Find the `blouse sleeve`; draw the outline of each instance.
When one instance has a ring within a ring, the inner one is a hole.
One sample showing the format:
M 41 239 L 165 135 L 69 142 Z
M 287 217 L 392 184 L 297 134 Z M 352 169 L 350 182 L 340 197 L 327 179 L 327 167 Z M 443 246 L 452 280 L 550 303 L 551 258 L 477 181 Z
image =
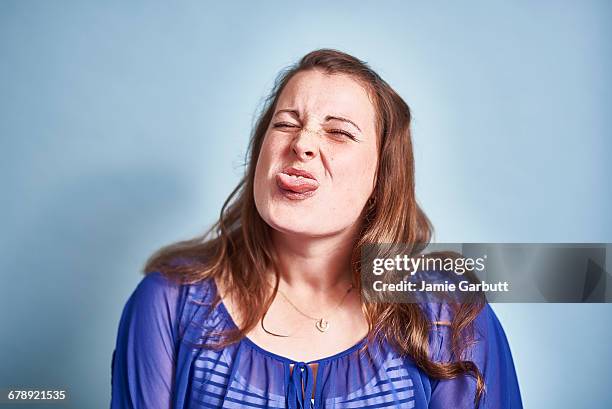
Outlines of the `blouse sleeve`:
M 485 385 L 485 391 L 480 401 L 479 409 L 521 409 L 522 405 L 518 383 L 512 357 L 507 339 L 503 329 L 491 306 L 487 303 L 474 322 L 474 342 L 466 351 L 465 358 L 475 363 L 483 376 Z M 429 408 L 434 409 L 454 408 L 459 409 L 474 408 L 474 399 L 476 391 L 476 381 L 473 376 L 466 374 L 454 379 L 433 381 L 432 392 Z M 451 360 L 450 349 L 450 326 L 438 325 L 434 331 L 435 341 L 432 350 L 434 361 L 447 362 Z M 442 312 L 438 319 L 442 321 L 448 321 L 449 314 Z
M 111 409 L 167 409 L 171 407 L 172 392 L 175 362 L 175 353 L 178 338 L 177 315 L 179 286 L 172 283 L 157 271 L 144 277 L 126 303 L 120 320 L 115 349 L 113 353 L 111 382 L 112 386 Z

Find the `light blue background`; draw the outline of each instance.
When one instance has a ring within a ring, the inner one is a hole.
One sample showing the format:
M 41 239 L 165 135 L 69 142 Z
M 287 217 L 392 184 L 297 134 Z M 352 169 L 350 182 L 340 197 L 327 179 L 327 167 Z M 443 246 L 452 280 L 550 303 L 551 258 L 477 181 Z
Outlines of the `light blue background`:
M 239 178 L 253 115 L 280 69 L 316 47 L 336 47 L 368 61 L 402 95 L 413 109 L 418 196 L 435 225 L 439 242 L 612 242 L 611 124 L 612 92 L 611 3 L 605 1 L 421 2 L 250 2 L 238 3 L 175 2 L 1 1 L 0 6 L 0 167 L 1 188 L 0 285 L 0 387 L 59 387 L 73 395 L 69 408 L 108 407 L 110 392 L 110 363 L 120 311 L 140 278 L 139 272 L 146 258 L 159 246 L 199 234 L 217 217 L 220 206 Z M 612 402 L 612 305 L 495 305 L 514 352 L 525 408 L 604 408 Z

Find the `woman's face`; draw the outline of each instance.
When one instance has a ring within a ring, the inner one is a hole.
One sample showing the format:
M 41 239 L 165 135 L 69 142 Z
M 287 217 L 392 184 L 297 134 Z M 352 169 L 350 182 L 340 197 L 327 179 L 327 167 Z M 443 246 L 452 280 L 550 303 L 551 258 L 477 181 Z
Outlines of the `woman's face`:
M 261 217 L 273 228 L 282 232 L 316 236 L 330 236 L 344 231 L 355 225 L 365 204 L 373 191 L 377 166 L 377 140 L 375 126 L 375 109 L 365 88 L 346 74 L 328 75 L 316 70 L 310 70 L 297 73 L 285 87 L 278 99 L 272 119 L 268 127 L 258 159 L 255 173 L 254 194 L 256 206 Z

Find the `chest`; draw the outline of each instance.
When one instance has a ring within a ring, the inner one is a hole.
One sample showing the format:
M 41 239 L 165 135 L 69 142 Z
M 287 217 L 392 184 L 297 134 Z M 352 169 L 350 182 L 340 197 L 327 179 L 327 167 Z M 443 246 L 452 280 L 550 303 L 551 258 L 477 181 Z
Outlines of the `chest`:
M 429 399 L 422 375 L 411 360 L 401 357 L 386 343 L 367 344 L 367 339 L 357 340 L 366 333 L 359 334 L 359 328 L 366 329 L 355 310 L 347 310 L 344 326 L 330 321 L 329 334 L 317 334 L 317 328 L 302 326 L 304 333 L 290 341 L 286 339 L 276 341 L 274 336 L 262 338 L 254 331 L 237 343 L 218 349 L 197 347 L 196 344 L 206 343 L 214 332 L 235 328 L 235 322 L 223 303 L 211 310 L 206 303 L 197 303 L 183 315 L 183 334 L 176 359 L 174 408 L 179 409 L 221 408 L 232 409 L 249 407 L 266 408 L 348 408 L 400 407 L 427 408 Z M 280 331 L 279 321 L 271 321 L 267 328 Z M 335 335 L 329 343 L 325 335 Z
M 361 309 L 361 302 L 358 296 L 347 299 L 343 308 L 326 314 L 324 309 L 318 314 L 305 315 L 300 311 L 283 302 L 274 302 L 263 317 L 254 328 L 247 332 L 246 337 L 262 349 L 297 362 L 311 362 L 335 355 L 350 348 L 366 337 L 368 330 L 368 325 Z M 234 322 L 240 322 L 239 312 L 227 300 L 224 305 Z
M 418 370 L 408 362 L 391 353 L 384 355 L 368 352 L 363 356 L 355 349 L 350 349 L 331 359 L 317 362 L 317 371 L 309 371 L 300 363 L 282 359 L 259 349 L 248 341 L 244 341 L 234 347 L 220 351 L 200 350 L 193 356 L 190 371 L 177 371 L 177 389 L 187 391 L 184 403 L 175 407 L 196 409 L 213 407 L 231 409 L 250 407 L 267 408 L 309 408 L 313 409 L 334 408 L 373 408 L 377 407 L 412 408 L 427 408 L 427 402 Z

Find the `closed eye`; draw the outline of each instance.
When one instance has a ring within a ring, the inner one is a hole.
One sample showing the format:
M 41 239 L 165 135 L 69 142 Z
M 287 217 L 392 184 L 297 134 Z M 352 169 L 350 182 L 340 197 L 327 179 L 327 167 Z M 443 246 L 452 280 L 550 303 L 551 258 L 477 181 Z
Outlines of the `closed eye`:
M 348 132 L 340 129 L 331 129 L 327 132 L 336 135 L 342 135 L 347 137 L 353 140 L 358 142 L 357 138 L 355 136 Z
M 276 123 L 272 126 L 275 128 L 297 128 L 298 126 L 296 125 L 284 122 L 280 122 L 282 123 Z
M 326 131 L 330 134 L 339 138 L 342 137 L 347 137 L 356 142 L 360 142 L 354 135 L 347 131 L 340 129 L 330 129 Z M 299 128 L 299 125 L 297 125 L 285 122 L 279 122 L 273 124 L 273 128 L 280 129 L 292 129 Z

